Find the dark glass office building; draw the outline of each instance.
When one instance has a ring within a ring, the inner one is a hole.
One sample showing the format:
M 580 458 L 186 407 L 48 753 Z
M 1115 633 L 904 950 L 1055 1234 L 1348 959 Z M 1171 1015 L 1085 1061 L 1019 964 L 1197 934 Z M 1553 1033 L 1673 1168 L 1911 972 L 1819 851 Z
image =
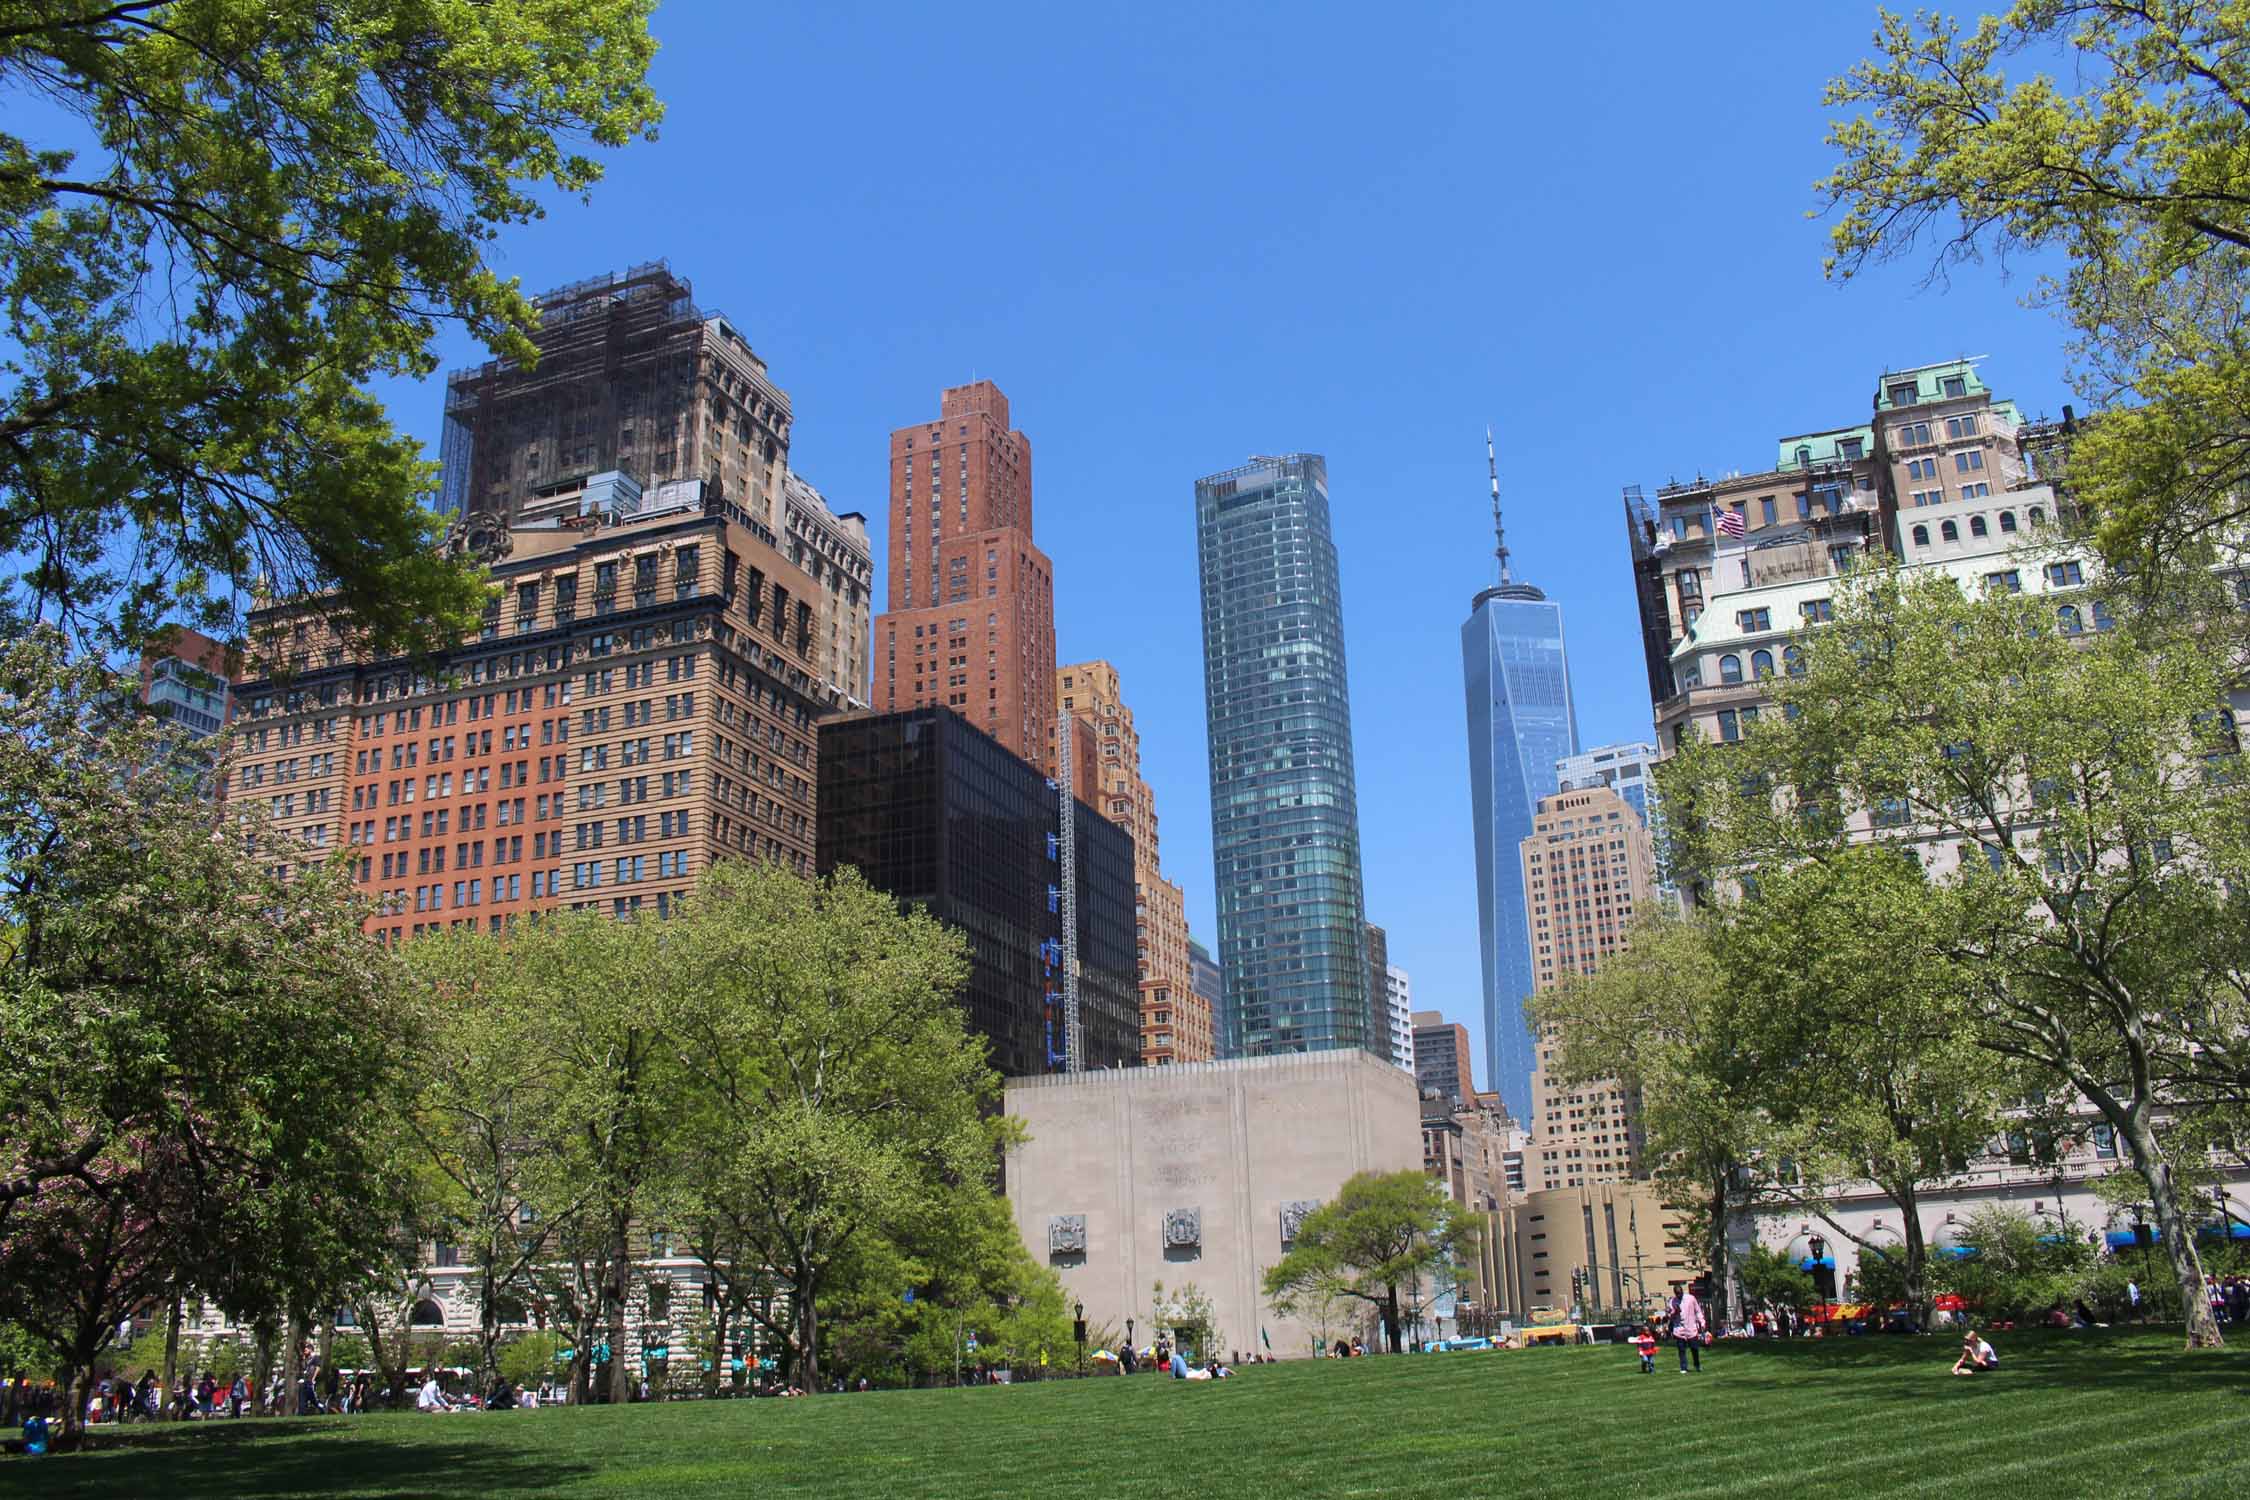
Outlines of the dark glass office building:
M 973 1028 L 989 1040 L 993 1065 L 1010 1078 L 1063 1071 L 1067 1040 L 1061 1024 L 1060 792 L 1043 774 L 949 709 L 931 706 L 897 712 L 836 717 L 819 725 L 818 864 L 823 874 L 849 864 L 904 905 L 921 905 L 969 937 L 973 969 L 963 1000 Z M 1134 1065 L 1140 1052 L 1133 840 L 1080 801 L 1075 808 L 1081 1063 L 1087 1069 Z
M 1365 913 L 1338 561 L 1331 535 L 1325 463 L 1318 454 L 1267 458 L 1196 482 L 1195 499 L 1200 572 L 1216 898 L 1224 998 L 1219 1030 L 1231 1055 L 1249 1056 L 1360 1047 L 1387 1057 L 1383 997 L 1369 994 Z

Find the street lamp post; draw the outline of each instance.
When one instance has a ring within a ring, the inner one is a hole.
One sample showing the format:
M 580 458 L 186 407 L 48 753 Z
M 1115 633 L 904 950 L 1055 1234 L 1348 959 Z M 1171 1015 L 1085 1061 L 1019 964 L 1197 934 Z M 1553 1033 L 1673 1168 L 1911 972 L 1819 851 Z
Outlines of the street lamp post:
M 1074 1338 L 1077 1349 L 1077 1360 L 1078 1374 L 1082 1377 L 1086 1374 L 1087 1352 L 1087 1328 L 1085 1323 L 1083 1301 L 1078 1301 L 1073 1304 L 1074 1316 Z

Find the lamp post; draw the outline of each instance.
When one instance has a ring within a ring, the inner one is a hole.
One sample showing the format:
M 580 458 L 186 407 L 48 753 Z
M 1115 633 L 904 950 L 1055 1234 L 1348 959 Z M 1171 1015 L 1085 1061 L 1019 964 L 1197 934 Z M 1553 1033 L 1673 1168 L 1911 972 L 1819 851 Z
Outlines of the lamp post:
M 1834 1301 L 1834 1281 L 1832 1271 L 1825 1288 L 1822 1281 L 1823 1263 L 1828 1260 L 1828 1246 L 1824 1237 L 1815 1233 L 1809 1236 L 1808 1243 L 1812 1261 L 1811 1274 L 1815 1284 L 1816 1295 L 1824 1309 Z
M 1077 1349 L 1077 1361 L 1078 1373 L 1082 1378 L 1086 1372 L 1087 1340 L 1087 1329 L 1084 1317 L 1083 1301 L 1076 1301 L 1073 1306 L 1074 1316 L 1074 1338 Z

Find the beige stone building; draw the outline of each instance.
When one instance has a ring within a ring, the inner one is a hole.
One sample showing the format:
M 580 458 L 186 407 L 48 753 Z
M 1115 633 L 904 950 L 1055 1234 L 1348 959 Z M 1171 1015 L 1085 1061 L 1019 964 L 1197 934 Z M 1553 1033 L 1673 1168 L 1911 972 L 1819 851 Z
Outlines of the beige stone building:
M 1669 1292 L 1703 1274 L 1686 1240 L 1681 1214 L 1663 1204 L 1653 1183 L 1634 1181 L 1601 1183 L 1532 1193 L 1508 1212 L 1499 1257 L 1508 1292 L 1504 1310 L 1519 1321 L 1572 1310 L 1574 1287 L 1580 1288 L 1581 1308 L 1588 1317 L 1660 1306 Z
M 1139 741 L 1132 710 L 1123 700 L 1119 675 L 1112 664 L 1098 660 L 1057 668 L 1055 702 L 1075 719 L 1074 761 L 1087 761 L 1081 740 L 1094 748 L 1091 763 L 1099 786 L 1077 788 L 1080 798 L 1129 831 L 1134 841 L 1143 1066 L 1209 1061 L 1217 1055 L 1214 1020 L 1209 1003 L 1193 989 L 1183 888 L 1162 876 L 1158 818 L 1152 788 L 1141 775 Z
M 1265 1270 L 1279 1261 L 1297 1223 L 1356 1173 L 1414 1170 L 1419 1117 L 1413 1080 L 1370 1053 L 1344 1049 L 1210 1063 L 1012 1079 L 1005 1086 L 1005 1111 L 1025 1126 L 1029 1139 L 1006 1156 L 1005 1182 L 1017 1226 L 1033 1258 L 1058 1270 L 1067 1296 L 1084 1303 L 1087 1320 L 1117 1327 L 1134 1318 L 1136 1340 L 1146 1343 L 1155 1282 L 1174 1293 L 1190 1282 L 1212 1302 L 1221 1354 L 1259 1349 L 1261 1328 L 1280 1357 L 1306 1356 L 1321 1333 L 1314 1320 L 1280 1318 L 1266 1304 L 1260 1286 Z M 1326 1336 L 1359 1326 L 1353 1313 L 1339 1311 Z
M 1499 1107 L 1497 1095 L 1486 1094 L 1464 1105 L 1438 1094 L 1424 1094 L 1420 1100 L 1424 1170 L 1443 1185 L 1459 1210 L 1477 1222 L 1479 1240 L 1475 1257 L 1464 1268 L 1457 1294 L 1462 1303 L 1488 1308 L 1503 1285 L 1500 1262 L 1505 1237 L 1503 1221 L 1511 1202 L 1506 1156 L 1510 1126 Z
M 1590 974 L 1622 946 L 1628 926 L 1656 897 L 1655 860 L 1646 827 L 1631 805 L 1612 787 L 1560 791 L 1539 801 L 1531 835 L 1521 846 L 1536 991 L 1546 991 L 1571 974 Z M 1572 1089 L 1554 1076 L 1554 1047 L 1543 1037 L 1534 1061 L 1530 1126 L 1535 1142 L 1535 1180 L 1540 1191 L 1632 1178 L 1642 1174 L 1642 1133 L 1631 1091 L 1615 1080 L 1594 1081 Z

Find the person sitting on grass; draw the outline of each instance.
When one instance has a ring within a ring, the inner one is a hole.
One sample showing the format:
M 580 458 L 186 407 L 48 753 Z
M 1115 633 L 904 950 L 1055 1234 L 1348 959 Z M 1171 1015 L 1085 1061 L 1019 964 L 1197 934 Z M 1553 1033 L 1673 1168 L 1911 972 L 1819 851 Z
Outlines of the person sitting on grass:
M 1954 1376 L 1970 1376 L 1996 1372 L 1999 1362 L 1997 1354 L 1989 1342 L 1982 1338 L 1972 1327 L 1966 1335 L 1960 1356 L 1950 1371 Z
M 1636 1336 L 1634 1342 L 1639 1354 L 1641 1373 L 1654 1373 L 1654 1356 L 1658 1347 L 1658 1341 L 1653 1324 L 1644 1324 Z
M 434 1368 L 427 1372 L 427 1377 L 417 1396 L 416 1409 L 423 1412 L 449 1412 L 459 1409 L 441 1388 L 437 1372 Z

